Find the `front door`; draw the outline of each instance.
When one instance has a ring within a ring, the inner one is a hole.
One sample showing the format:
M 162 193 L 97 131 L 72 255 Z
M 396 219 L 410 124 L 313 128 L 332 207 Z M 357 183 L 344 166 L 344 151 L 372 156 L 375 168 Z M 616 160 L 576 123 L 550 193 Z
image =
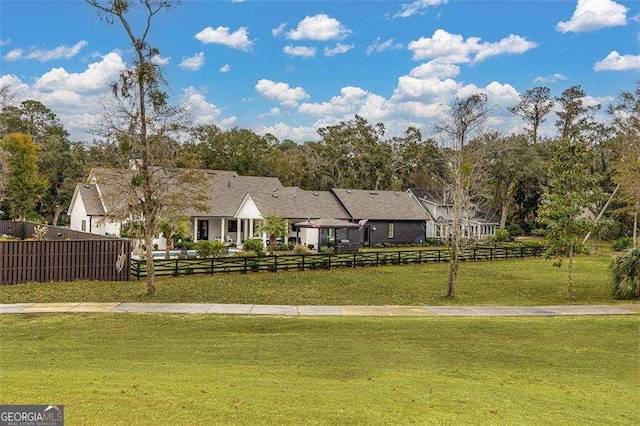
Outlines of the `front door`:
M 365 247 L 369 247 L 370 245 L 370 227 L 368 226 L 366 226 L 362 229 L 364 229 L 364 233 L 363 246 Z
M 197 238 L 199 240 L 207 240 L 209 239 L 208 234 L 208 227 L 209 223 L 208 220 L 200 220 L 202 221 L 198 221 Z

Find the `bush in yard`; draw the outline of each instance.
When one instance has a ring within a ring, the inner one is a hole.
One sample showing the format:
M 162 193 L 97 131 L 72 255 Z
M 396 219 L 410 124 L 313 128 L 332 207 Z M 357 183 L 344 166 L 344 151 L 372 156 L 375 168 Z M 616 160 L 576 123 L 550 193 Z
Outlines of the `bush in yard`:
M 294 254 L 300 255 L 309 254 L 309 249 L 303 245 L 297 244 L 293 250 Z
M 240 251 L 233 253 L 232 257 L 241 257 L 239 258 L 248 257 L 254 257 L 258 256 L 256 252 L 252 250 L 243 249 L 243 251 Z
M 216 241 L 202 240 L 195 243 L 194 247 L 199 257 L 204 258 L 219 257 L 226 253 L 226 247 L 221 241 Z
M 510 238 L 514 238 L 525 234 L 525 230 L 517 223 L 511 223 L 506 229 Z
M 634 248 L 615 258 L 610 265 L 610 269 L 613 277 L 613 294 L 616 299 L 625 299 L 640 298 L 640 248 Z
M 623 237 L 616 240 L 612 243 L 612 248 L 616 251 L 622 251 L 632 247 L 633 243 L 633 241 L 632 237 Z
M 326 255 L 330 255 L 334 254 L 334 248 L 332 247 L 325 246 L 320 249 L 320 254 Z
M 250 251 L 254 252 L 254 255 L 261 256 L 265 255 L 264 254 L 264 248 L 263 241 L 260 239 L 252 238 L 244 241 L 243 246 L 243 251 Z
M 495 241 L 498 242 L 504 242 L 508 240 L 509 236 L 510 235 L 508 230 L 504 229 L 500 229 L 496 231 L 495 237 Z

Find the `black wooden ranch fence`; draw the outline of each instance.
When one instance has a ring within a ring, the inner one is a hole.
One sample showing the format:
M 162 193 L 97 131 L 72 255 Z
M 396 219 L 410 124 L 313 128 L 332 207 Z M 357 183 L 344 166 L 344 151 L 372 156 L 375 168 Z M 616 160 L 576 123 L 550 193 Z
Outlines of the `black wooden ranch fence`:
M 265 271 L 276 272 L 280 270 L 299 270 L 330 269 L 338 267 L 349 267 L 391 265 L 434 262 L 449 262 L 449 250 L 424 249 L 420 250 L 384 251 L 327 255 L 318 254 L 296 255 L 285 255 L 261 257 L 233 257 L 189 259 L 154 260 L 155 274 L 159 276 L 239 272 L 243 273 Z M 546 249 L 545 247 L 523 247 L 484 247 L 462 250 L 459 257 L 461 261 L 475 261 L 535 257 L 540 257 Z M 131 267 L 131 276 L 139 279 L 146 276 L 146 260 L 132 260 Z
M 12 284 L 24 282 L 40 282 L 86 280 L 125 281 L 130 280 L 130 241 L 122 239 L 74 231 L 64 228 L 47 225 L 45 240 L 9 241 L 0 241 L 0 284 Z M 0 235 L 5 234 L 24 239 L 32 235 L 37 224 L 26 222 L 0 221 Z

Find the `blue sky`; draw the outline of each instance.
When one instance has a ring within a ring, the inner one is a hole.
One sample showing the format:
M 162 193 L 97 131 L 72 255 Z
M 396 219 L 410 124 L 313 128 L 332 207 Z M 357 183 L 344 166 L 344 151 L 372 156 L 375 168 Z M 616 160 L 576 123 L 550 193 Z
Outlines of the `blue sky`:
M 421 127 L 425 135 L 433 134 L 433 125 L 452 99 L 479 91 L 486 92 L 494 109 L 486 127 L 507 133 L 521 130 L 522 122 L 505 110 L 517 102 L 519 93 L 538 85 L 550 86 L 554 97 L 572 85 L 580 84 L 589 96 L 584 102 L 609 104 L 621 90 L 632 90 L 640 75 L 640 2 L 601 0 L 557 1 L 481 1 L 429 0 L 407 1 L 185 1 L 174 12 L 158 16 L 151 31 L 151 43 L 161 51 L 157 62 L 162 65 L 173 101 L 187 106 L 193 123 L 243 127 L 297 141 L 317 139 L 316 129 L 360 114 L 373 123 L 384 122 L 390 136 L 400 134 L 410 125 Z M 76 140 L 90 140 L 108 93 L 108 86 L 132 55 L 123 28 L 100 21 L 95 10 L 81 1 L 0 1 L 0 85 L 11 84 L 17 100 L 38 99 L 54 111 Z M 544 126 L 548 135 L 553 132 L 553 117 Z

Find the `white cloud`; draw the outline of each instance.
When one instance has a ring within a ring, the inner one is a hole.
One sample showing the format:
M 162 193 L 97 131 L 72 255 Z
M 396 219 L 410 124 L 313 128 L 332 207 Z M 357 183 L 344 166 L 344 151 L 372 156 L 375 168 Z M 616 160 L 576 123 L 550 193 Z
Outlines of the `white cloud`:
M 34 49 L 32 47 L 26 55 L 22 49 L 14 49 L 8 52 L 4 57 L 5 60 L 10 61 L 25 59 L 33 59 L 42 62 L 58 59 L 69 59 L 74 57 L 80 52 L 82 48 L 89 44 L 87 41 L 83 40 L 71 46 L 63 45 L 50 50 Z
M 368 92 L 358 87 L 347 86 L 342 88 L 339 96 L 334 96 L 329 102 L 317 103 L 303 103 L 298 107 L 298 112 L 305 114 L 322 116 L 325 115 L 343 115 L 355 110 L 356 106 L 362 103 L 368 94 Z
M 204 64 L 205 60 L 204 56 L 204 52 L 200 52 L 190 57 L 183 57 L 182 62 L 178 65 L 182 68 L 192 71 L 196 71 L 200 69 Z
M 195 35 L 196 39 L 205 44 L 209 44 L 213 43 L 217 44 L 221 44 L 235 49 L 247 51 L 251 49 L 255 41 L 248 38 L 248 34 L 247 27 L 241 27 L 237 30 L 231 33 L 229 27 L 220 26 L 215 29 L 208 27 L 204 29 Z
M 584 106 L 588 107 L 592 106 L 605 105 L 611 102 L 615 99 L 613 96 L 609 96 L 595 97 L 588 95 L 580 99 L 582 100 Z
M 510 35 L 497 42 L 481 42 L 479 37 L 470 37 L 465 40 L 462 35 L 451 34 L 446 31 L 438 28 L 430 38 L 423 37 L 408 44 L 408 49 L 413 52 L 413 59 L 417 60 L 437 58 L 444 63 L 463 63 L 472 61 L 479 62 L 489 57 L 504 54 L 518 54 L 523 53 L 530 49 L 535 48 L 537 44 L 516 35 Z
M 277 116 L 280 115 L 281 110 L 277 107 L 274 107 L 269 110 L 269 111 L 264 113 L 258 114 L 258 117 L 262 118 L 267 117 Z
M 340 43 L 337 43 L 335 47 L 331 48 L 327 47 L 324 48 L 324 56 L 326 57 L 330 57 L 338 54 L 342 54 L 347 52 L 352 49 L 355 45 L 344 45 Z
M 437 60 L 432 60 L 432 61 L 419 65 L 411 70 L 409 76 L 417 78 L 428 78 L 432 77 L 441 78 L 449 78 L 457 76 L 460 72 L 460 67 L 454 64 L 442 63 Z
M 89 93 L 102 91 L 108 89 L 109 84 L 113 82 L 118 78 L 119 74 L 126 66 L 119 53 L 111 52 L 103 57 L 101 61 L 89 64 L 87 70 L 81 73 L 69 73 L 63 68 L 54 68 L 37 79 L 33 86 L 37 90 L 43 92 L 65 91 L 77 93 Z
M 319 14 L 314 16 L 306 16 L 303 20 L 299 22 L 296 29 L 287 32 L 287 38 L 294 40 L 311 40 L 326 41 L 336 39 L 341 39 L 349 35 L 351 31 L 342 24 L 336 19 L 324 14 Z
M 265 126 L 256 130 L 261 134 L 269 133 L 281 140 L 290 139 L 294 141 L 303 142 L 313 140 L 318 140 L 317 127 L 315 124 L 311 126 L 290 126 L 284 122 L 280 122 L 271 126 Z
M 287 23 L 285 22 L 283 23 L 282 23 L 277 27 L 271 30 L 271 32 L 274 37 L 278 37 L 283 33 L 285 28 L 287 25 Z
M 610 0 L 578 0 L 577 5 L 572 17 L 569 21 L 562 21 L 557 24 L 556 30 L 563 33 L 570 32 L 587 32 L 596 30 L 601 28 L 626 25 L 627 21 L 626 14 L 629 9 L 622 5 Z
M 316 53 L 316 47 L 300 46 L 294 46 L 288 45 L 283 48 L 283 52 L 291 56 L 298 56 L 307 58 L 310 57 L 314 57 Z
M 449 0 L 417 0 L 410 3 L 404 4 L 401 5 L 401 10 L 396 13 L 393 17 L 407 18 L 416 15 L 421 15 L 425 14 L 428 8 L 434 6 L 442 4 L 446 4 Z
M 164 58 L 159 55 L 155 55 L 151 58 L 151 62 L 154 64 L 159 65 L 166 65 L 170 63 L 171 57 L 168 57 Z
M 11 40 L 10 39 L 2 40 L 0 38 L 0 46 L 5 46 L 9 44 L 10 44 Z
M 389 39 L 382 42 L 380 37 L 377 37 L 371 45 L 367 47 L 366 51 L 367 55 L 371 55 L 373 53 L 380 53 L 384 51 L 389 50 L 401 49 L 405 46 L 401 43 L 396 43 L 394 38 Z
M 568 80 L 568 78 L 562 74 L 558 73 L 555 73 L 547 76 L 539 76 L 534 79 L 535 84 L 536 83 L 555 83 L 555 82 Z
M 398 84 L 392 96 L 392 101 L 401 102 L 407 100 L 419 100 L 427 102 L 439 102 L 455 91 L 460 87 L 459 83 L 449 78 L 443 80 L 433 77 L 424 79 L 422 78 L 416 78 L 409 76 L 401 76 L 398 80 Z
M 266 99 L 279 101 L 283 106 L 292 107 L 302 100 L 310 97 L 302 87 L 291 88 L 287 83 L 277 82 L 265 79 L 260 79 L 256 85 L 255 88 L 258 93 Z
M 182 94 L 180 97 L 180 102 L 190 116 L 193 125 L 203 125 L 216 123 L 218 118 L 221 114 L 221 110 L 215 105 L 206 101 L 204 94 L 193 87 L 190 86 L 182 90 Z
M 224 119 L 219 123 L 219 127 L 224 130 L 231 128 L 237 125 L 237 117 L 233 116 Z
M 611 51 L 608 56 L 601 61 L 595 63 L 593 69 L 596 71 L 628 71 L 633 70 L 640 71 L 640 55 L 621 55 L 616 51 Z
M 227 72 L 231 71 L 231 66 L 229 64 L 225 64 L 218 70 L 223 73 L 227 73 Z

